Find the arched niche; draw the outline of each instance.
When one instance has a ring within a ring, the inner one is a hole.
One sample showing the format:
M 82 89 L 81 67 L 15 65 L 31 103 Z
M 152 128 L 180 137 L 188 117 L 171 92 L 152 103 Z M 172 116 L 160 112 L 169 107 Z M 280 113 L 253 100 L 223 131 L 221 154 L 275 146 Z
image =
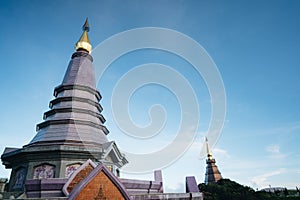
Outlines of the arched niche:
M 22 188 L 25 180 L 26 175 L 26 171 L 25 167 L 20 167 L 17 169 L 16 170 L 14 181 L 13 184 L 13 189 L 18 189 Z
M 34 167 L 34 170 L 33 179 L 43 179 L 54 178 L 55 176 L 55 174 L 56 166 L 48 163 L 44 163 L 40 165 Z
M 66 166 L 65 175 L 66 178 L 69 178 L 73 172 L 77 170 L 82 164 L 83 163 L 80 163 L 76 162 L 78 163 L 73 163 Z

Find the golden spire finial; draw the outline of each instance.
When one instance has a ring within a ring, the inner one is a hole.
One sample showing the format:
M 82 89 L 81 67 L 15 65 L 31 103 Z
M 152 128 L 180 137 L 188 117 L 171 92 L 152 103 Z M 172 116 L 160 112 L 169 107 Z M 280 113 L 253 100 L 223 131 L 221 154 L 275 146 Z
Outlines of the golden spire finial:
M 209 148 L 207 136 L 206 138 L 205 136 L 206 140 L 206 145 L 207 155 L 208 159 L 212 159 L 213 158 Z
M 92 47 L 89 40 L 88 35 L 89 30 L 90 28 L 88 22 L 88 18 L 86 18 L 86 20 L 82 28 L 83 30 L 83 32 L 80 38 L 76 44 L 75 49 L 78 50 L 82 49 L 88 51 L 88 53 L 90 53 L 92 49 Z

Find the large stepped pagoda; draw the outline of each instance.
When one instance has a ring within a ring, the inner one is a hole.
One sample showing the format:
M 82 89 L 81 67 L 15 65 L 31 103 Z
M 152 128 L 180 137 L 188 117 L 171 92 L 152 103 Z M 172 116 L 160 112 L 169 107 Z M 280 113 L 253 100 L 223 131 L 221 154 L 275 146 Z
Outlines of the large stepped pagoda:
M 54 89 L 54 99 L 49 103 L 50 110 L 44 113 L 44 122 L 37 124 L 37 133 L 32 140 L 21 148 L 6 148 L 1 158 L 6 168 L 12 169 L 8 189 L 11 192 L 24 190 L 25 181 L 35 179 L 47 179 L 51 178 L 56 179 L 68 178 L 72 172 L 76 170 L 82 163 L 89 159 L 97 163 L 104 163 L 114 174 L 125 164 L 128 162 L 123 154 L 119 150 L 114 141 L 108 141 L 106 134 L 110 133 L 104 125 L 105 120 L 101 113 L 102 108 L 99 103 L 101 96 L 96 86 L 93 64 L 93 59 L 90 54 L 92 49 L 88 36 L 89 27 L 87 19 L 83 27 L 83 33 L 79 40 L 76 44 L 75 51 L 72 56 L 63 80 L 61 84 Z

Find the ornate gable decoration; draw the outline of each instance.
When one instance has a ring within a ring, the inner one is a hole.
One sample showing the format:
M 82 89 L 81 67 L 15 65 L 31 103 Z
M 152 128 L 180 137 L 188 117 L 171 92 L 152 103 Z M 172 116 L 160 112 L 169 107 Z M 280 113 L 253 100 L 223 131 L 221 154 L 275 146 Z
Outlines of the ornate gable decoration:
M 75 170 L 70 176 L 68 180 L 64 186 L 63 189 L 64 194 L 67 196 L 71 193 L 74 188 L 79 183 L 89 174 L 96 168 L 96 164 L 92 161 L 89 158 L 88 160 Z
M 114 163 L 119 167 L 121 167 L 129 162 L 127 160 L 125 156 L 125 155 L 120 152 L 115 142 L 114 141 L 110 141 L 110 142 L 105 143 L 102 145 L 103 151 L 102 160 L 105 160 L 110 161 Z
M 69 200 L 75 200 L 98 199 L 104 199 L 111 200 L 109 199 L 120 200 L 130 200 L 130 197 L 127 192 L 124 186 L 116 176 L 114 176 L 112 172 L 101 163 L 99 163 L 97 167 L 79 183 L 75 187 L 69 195 Z

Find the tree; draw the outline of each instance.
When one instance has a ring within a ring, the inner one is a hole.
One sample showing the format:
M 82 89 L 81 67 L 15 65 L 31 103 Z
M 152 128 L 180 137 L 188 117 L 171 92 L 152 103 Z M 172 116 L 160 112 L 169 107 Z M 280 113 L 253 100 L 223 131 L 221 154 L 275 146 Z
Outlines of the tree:
M 299 199 L 299 197 L 291 197 L 287 196 L 285 197 L 286 192 L 288 192 L 288 191 L 278 194 L 278 196 L 274 193 L 268 193 L 263 191 L 259 191 L 255 192 L 255 190 L 247 186 L 240 185 L 240 184 L 230 180 L 231 179 L 221 179 L 216 183 L 212 183 L 207 185 L 203 183 L 198 185 L 199 189 L 203 194 L 204 196 L 204 200 L 277 200 L 288 199 L 290 200 L 295 199 Z

